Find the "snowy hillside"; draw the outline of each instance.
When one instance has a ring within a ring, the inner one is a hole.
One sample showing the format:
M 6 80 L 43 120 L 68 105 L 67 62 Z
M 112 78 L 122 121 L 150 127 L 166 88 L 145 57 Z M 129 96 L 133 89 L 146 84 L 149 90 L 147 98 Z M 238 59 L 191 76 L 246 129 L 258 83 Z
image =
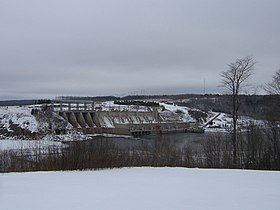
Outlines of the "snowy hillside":
M 191 110 L 187 107 L 185 107 L 177 106 L 173 104 L 160 103 L 160 107 L 161 106 L 165 108 L 163 110 L 159 110 L 159 112 L 163 118 L 168 120 L 168 119 L 181 120 L 184 122 L 195 122 L 196 120 L 190 115 L 188 111 Z
M 61 141 L 71 141 L 77 139 L 86 139 L 85 135 L 82 134 L 76 130 L 66 121 L 61 117 L 59 115 L 55 114 L 48 110 L 46 111 L 41 111 L 42 108 L 34 105 L 35 106 L 10 106 L 0 107 L 0 140 L 5 139 L 13 139 L 14 143 L 11 145 L 16 144 L 16 140 L 29 139 L 42 139 L 48 141 L 52 140 Z M 32 114 L 32 110 L 38 109 L 37 114 Z M 65 133 L 53 133 L 58 130 Z
M 131 168 L 129 169 L 118 169 L 98 171 L 47 172 L 23 173 L 16 173 L 2 174 L 0 177 L 0 197 L 1 209 L 10 210 L 24 209 L 35 210 L 47 210 L 51 209 L 68 210 L 86 209 L 109 210 L 184 210 L 188 209 L 193 210 L 264 210 L 264 209 L 275 210 L 279 210 L 280 182 L 280 173 L 275 171 L 220 170 L 214 169 L 161 168 Z
M 24 129 L 28 130 L 33 133 L 34 132 L 38 132 L 38 124 L 35 118 L 31 113 L 32 107 L 26 106 L 21 107 L 17 106 L 8 106 L 6 107 L 0 107 L 0 124 L 1 126 L 9 131 L 11 131 L 10 126 L 11 123 L 15 124 Z

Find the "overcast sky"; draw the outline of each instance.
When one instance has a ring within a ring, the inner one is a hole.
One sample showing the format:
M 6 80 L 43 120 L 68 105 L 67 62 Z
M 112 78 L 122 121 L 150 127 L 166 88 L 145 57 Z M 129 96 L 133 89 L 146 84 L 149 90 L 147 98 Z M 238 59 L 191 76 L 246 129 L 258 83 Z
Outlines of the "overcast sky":
M 44 98 L 65 95 L 81 95 L 85 96 L 104 95 L 113 95 L 120 96 L 139 93 L 152 94 L 203 93 L 203 85 L 205 79 L 206 93 L 223 93 L 223 89 L 219 87 L 221 72 L 227 69 L 227 64 L 245 56 L 252 56 L 256 62 L 256 72 L 251 82 L 256 86 L 269 82 L 274 72 L 280 68 L 280 0 L 133 0 L 0 0 L 0 99 Z

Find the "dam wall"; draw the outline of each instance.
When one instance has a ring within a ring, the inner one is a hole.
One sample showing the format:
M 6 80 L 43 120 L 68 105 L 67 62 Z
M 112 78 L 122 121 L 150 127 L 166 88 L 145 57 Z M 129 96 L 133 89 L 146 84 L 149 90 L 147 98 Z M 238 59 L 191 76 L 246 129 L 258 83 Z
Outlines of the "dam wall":
M 167 122 L 163 121 L 162 117 L 155 111 L 147 112 L 125 111 L 59 111 L 58 114 L 71 124 L 75 128 L 79 129 L 86 133 L 93 134 L 98 134 L 105 133 L 112 134 L 133 135 L 137 135 L 157 133 L 180 132 L 185 132 L 189 127 L 189 123 L 173 121 L 174 122 Z

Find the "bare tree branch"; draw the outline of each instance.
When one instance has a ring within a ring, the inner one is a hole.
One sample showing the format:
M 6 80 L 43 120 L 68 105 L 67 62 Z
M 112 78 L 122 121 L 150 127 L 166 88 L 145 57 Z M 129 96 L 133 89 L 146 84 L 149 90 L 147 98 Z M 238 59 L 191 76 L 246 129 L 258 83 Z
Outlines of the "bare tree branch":
M 266 84 L 264 88 L 264 89 L 268 94 L 273 95 L 280 95 L 280 69 L 273 75 L 272 80 L 271 82 Z
M 240 104 L 239 98 L 239 94 L 247 87 L 250 86 L 248 82 L 251 76 L 253 75 L 254 71 L 254 67 L 255 63 L 251 57 L 246 57 L 241 59 L 237 59 L 235 62 L 231 63 L 228 65 L 229 69 L 221 73 L 221 86 L 227 89 L 230 93 L 232 97 L 232 109 L 233 131 L 232 139 L 233 149 L 233 164 L 236 165 L 237 163 L 237 128 L 238 112 Z

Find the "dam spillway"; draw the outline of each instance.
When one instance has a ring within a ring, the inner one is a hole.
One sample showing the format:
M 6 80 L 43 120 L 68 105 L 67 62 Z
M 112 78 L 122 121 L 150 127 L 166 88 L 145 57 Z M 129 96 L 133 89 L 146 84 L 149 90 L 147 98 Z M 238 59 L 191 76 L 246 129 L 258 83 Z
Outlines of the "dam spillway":
M 144 111 L 142 110 L 138 111 L 118 110 L 105 111 L 99 110 L 94 108 L 94 102 L 90 101 L 52 101 L 52 110 L 56 113 L 62 117 L 68 122 L 75 128 L 89 134 L 99 134 L 103 133 L 112 134 L 133 135 L 135 136 L 145 134 L 159 133 L 180 132 L 187 132 L 190 127 L 190 124 L 186 122 L 176 121 L 165 121 L 161 116 L 157 110 L 150 108 Z

